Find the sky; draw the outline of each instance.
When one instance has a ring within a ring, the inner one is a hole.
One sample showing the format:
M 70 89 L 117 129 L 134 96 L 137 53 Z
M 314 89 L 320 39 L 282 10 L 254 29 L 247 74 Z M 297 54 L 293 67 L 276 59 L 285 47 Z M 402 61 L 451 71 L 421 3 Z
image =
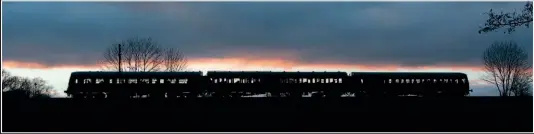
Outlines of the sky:
M 482 55 L 484 50 L 494 42 L 512 40 L 527 51 L 532 65 L 533 28 L 521 27 L 511 34 L 503 34 L 504 29 L 485 34 L 479 34 L 478 30 L 488 18 L 483 13 L 493 9 L 497 11 L 521 11 L 526 2 L 3 2 L 2 13 L 2 67 L 16 75 L 31 77 L 40 77 L 48 81 L 63 96 L 70 73 L 74 71 L 97 71 L 101 68 L 96 64 L 103 60 L 103 52 L 110 45 L 131 37 L 150 37 L 165 47 L 179 48 L 189 60 L 189 70 L 194 71 L 221 70 L 326 71 L 351 71 L 456 72 L 466 73 L 469 77 L 474 96 L 488 96 L 497 95 L 496 88 L 479 80 L 483 72 Z

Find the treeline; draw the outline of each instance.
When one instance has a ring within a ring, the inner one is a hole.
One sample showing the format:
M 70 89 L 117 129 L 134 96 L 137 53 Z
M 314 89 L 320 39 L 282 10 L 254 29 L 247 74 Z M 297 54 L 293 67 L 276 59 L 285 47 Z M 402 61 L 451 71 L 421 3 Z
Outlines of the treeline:
M 48 84 L 48 82 L 39 77 L 35 78 L 24 77 L 12 75 L 11 73 L 4 69 L 3 68 L 1 73 L 2 85 L 2 97 L 5 98 L 49 98 L 53 97 L 57 95 L 55 91 L 52 86 Z

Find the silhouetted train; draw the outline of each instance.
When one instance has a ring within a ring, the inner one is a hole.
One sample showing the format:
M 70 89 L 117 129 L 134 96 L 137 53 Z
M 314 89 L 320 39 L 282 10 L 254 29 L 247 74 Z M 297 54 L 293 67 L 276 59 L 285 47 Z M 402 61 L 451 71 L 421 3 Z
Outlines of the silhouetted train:
M 263 94 L 272 97 L 303 97 L 303 95 L 310 95 L 314 97 L 371 96 L 420 96 L 431 97 L 442 96 L 451 97 L 468 95 L 470 91 L 467 75 L 462 73 L 402 73 L 380 72 L 353 72 L 349 74 L 345 72 L 250 72 L 243 71 L 237 72 L 227 72 L 209 71 L 206 76 L 200 72 L 73 72 L 71 75 L 68 88 L 65 93 L 75 98 L 134 98 L 139 97 L 162 98 L 215 97 L 240 97 Z

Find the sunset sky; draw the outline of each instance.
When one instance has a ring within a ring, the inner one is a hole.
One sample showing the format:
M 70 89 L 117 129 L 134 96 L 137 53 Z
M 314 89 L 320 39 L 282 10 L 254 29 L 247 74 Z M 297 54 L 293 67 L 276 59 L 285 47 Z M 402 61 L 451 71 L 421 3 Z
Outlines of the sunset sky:
M 460 72 L 468 74 L 475 95 L 497 95 L 496 90 L 490 85 L 483 83 L 480 79 L 482 72 L 482 54 L 484 49 L 496 41 L 513 40 L 526 50 L 532 62 L 533 39 L 532 28 L 521 27 L 511 34 L 504 34 L 502 30 L 486 34 L 478 34 L 479 26 L 482 26 L 487 18 L 483 13 L 493 9 L 497 11 L 522 10 L 525 2 L 336 2 L 195 2 L 42 2 L 3 2 L 2 35 L 2 67 L 16 75 L 31 77 L 41 77 L 51 83 L 57 91 L 62 93 L 67 87 L 68 78 L 72 71 L 99 71 L 97 63 L 103 59 L 103 52 L 110 45 L 131 37 L 151 37 L 163 46 L 179 48 L 188 57 L 190 71 L 223 70 L 324 71 L 405 71 Z

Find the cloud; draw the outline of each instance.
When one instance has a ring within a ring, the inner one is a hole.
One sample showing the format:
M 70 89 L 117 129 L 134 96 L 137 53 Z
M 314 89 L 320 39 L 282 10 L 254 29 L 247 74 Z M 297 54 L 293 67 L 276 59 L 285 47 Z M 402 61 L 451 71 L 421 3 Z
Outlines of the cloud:
M 94 65 L 101 59 L 103 50 L 111 44 L 126 38 L 136 36 L 151 36 L 164 46 L 180 48 L 190 58 L 214 58 L 244 56 L 289 59 L 304 63 L 317 64 L 330 62 L 347 64 L 420 66 L 448 65 L 455 66 L 481 66 L 481 55 L 484 49 L 494 41 L 505 40 L 514 40 L 527 50 L 532 50 L 532 28 L 520 28 L 516 33 L 509 35 L 499 33 L 477 34 L 478 26 L 482 25 L 487 17 L 481 14 L 492 8 L 507 10 L 523 8 L 523 2 L 498 3 L 482 2 L 428 2 L 424 3 L 410 2 L 296 2 L 270 2 L 266 3 L 234 2 L 139 2 L 133 3 L 115 2 L 5 2 L 3 10 L 3 60 L 30 62 L 48 65 Z M 528 51 L 531 58 L 532 51 Z

